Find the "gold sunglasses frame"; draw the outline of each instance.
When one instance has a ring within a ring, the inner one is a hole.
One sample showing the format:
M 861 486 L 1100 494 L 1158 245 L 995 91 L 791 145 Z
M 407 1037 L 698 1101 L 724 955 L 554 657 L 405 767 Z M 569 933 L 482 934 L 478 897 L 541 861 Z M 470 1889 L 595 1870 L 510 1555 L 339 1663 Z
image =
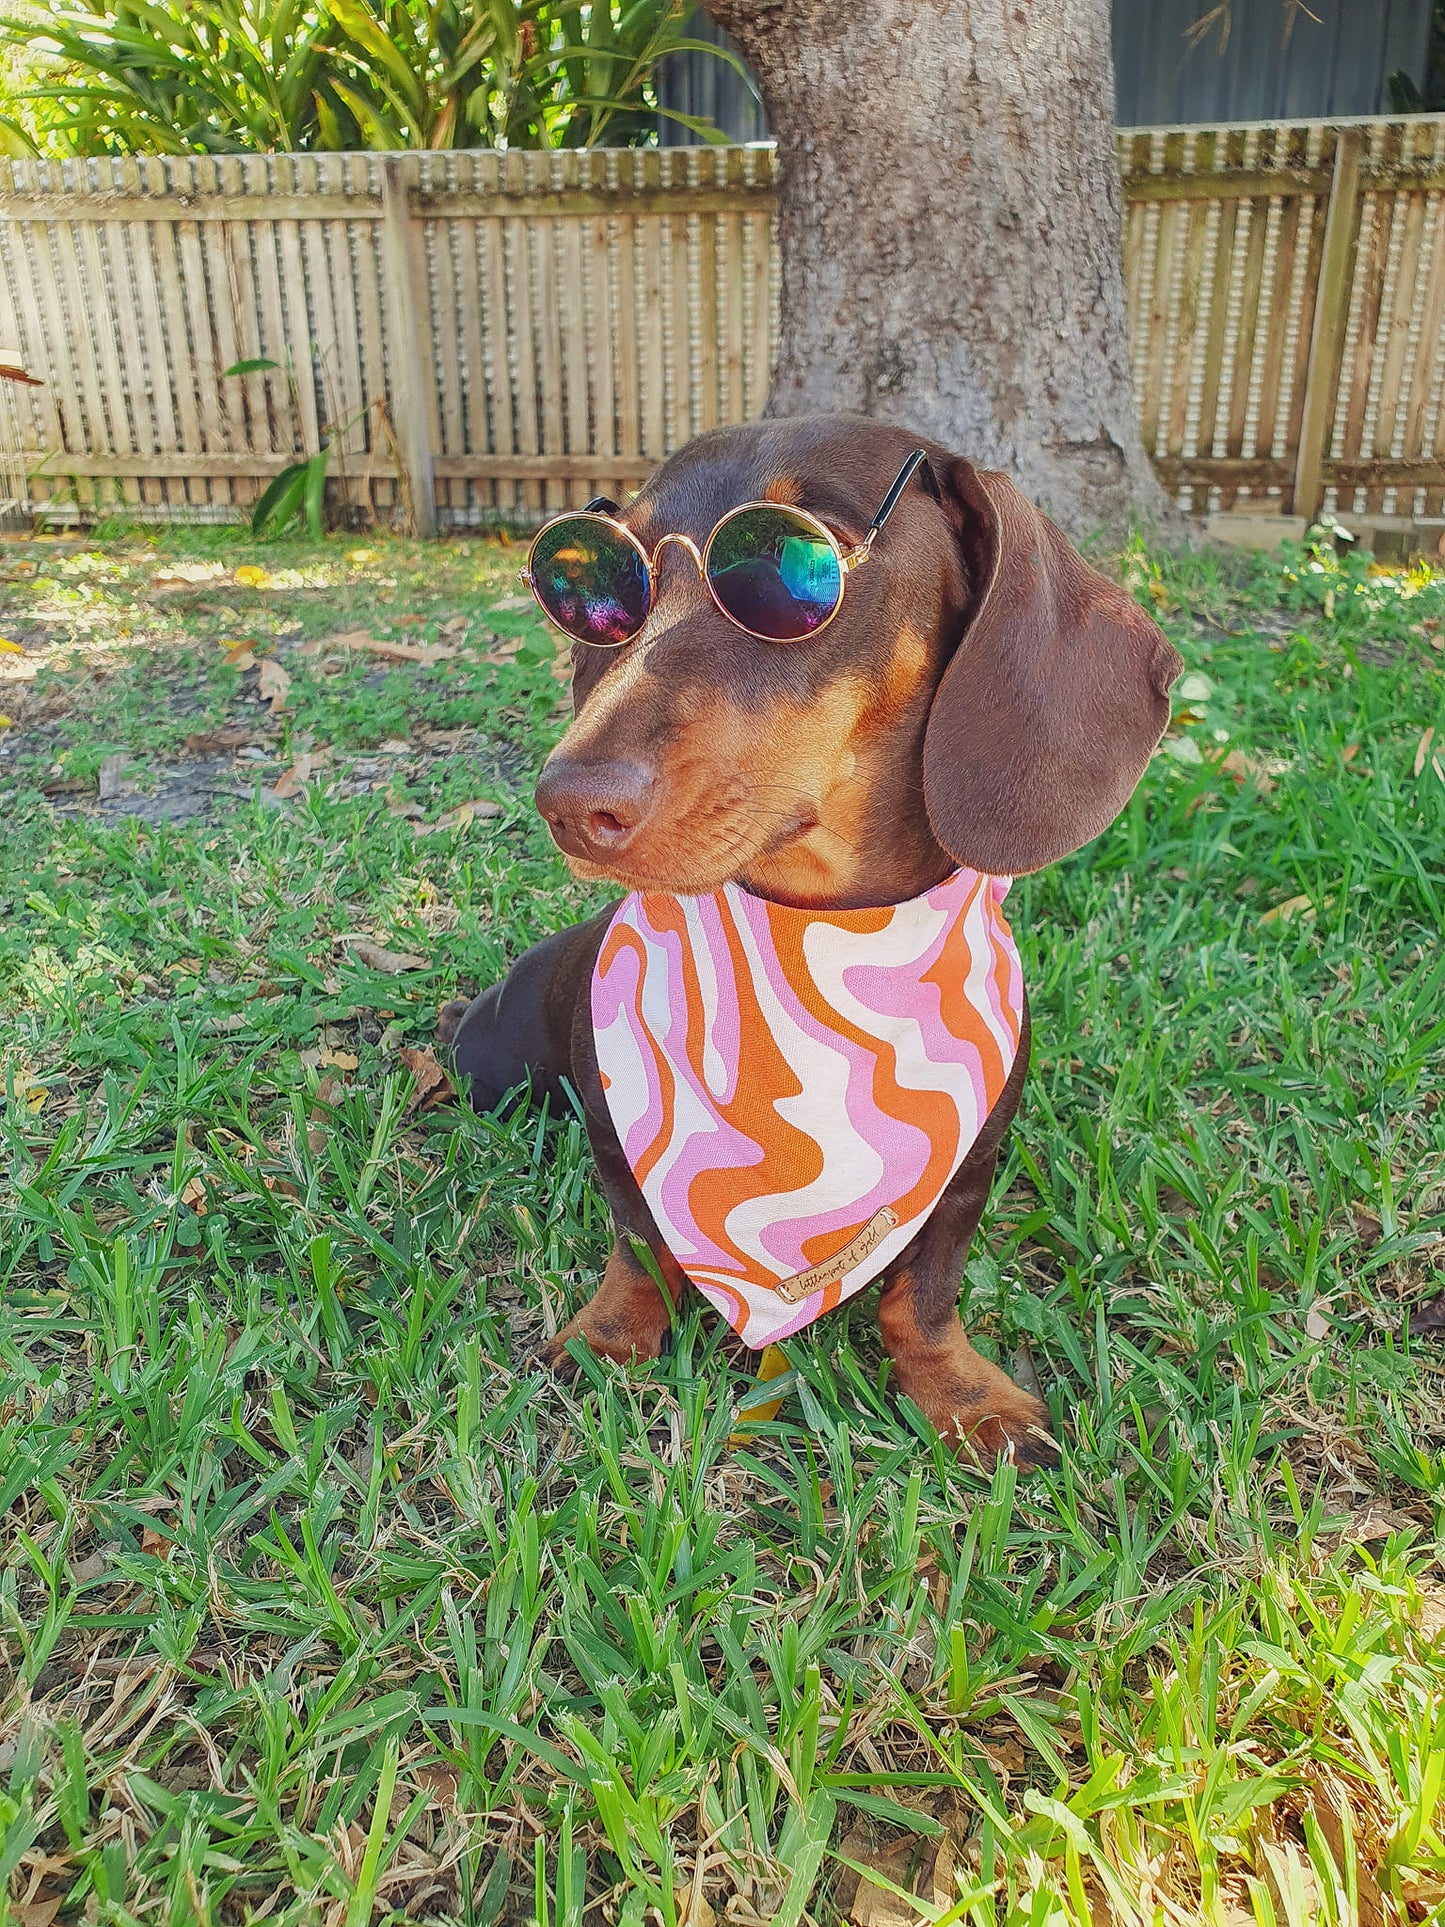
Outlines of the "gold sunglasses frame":
M 878 536 L 912 475 L 926 460 L 926 450 L 914 450 L 889 492 L 860 544 L 846 551 L 835 533 L 813 513 L 792 505 L 763 500 L 740 504 L 720 517 L 700 551 L 693 538 L 677 531 L 659 537 L 650 555 L 638 537 L 614 516 L 590 507 L 553 516 L 536 531 L 518 578 L 527 585 L 547 621 L 570 641 L 608 650 L 629 646 L 643 630 L 657 602 L 657 558 L 669 543 L 677 543 L 691 555 L 714 606 L 727 621 L 754 640 L 783 644 L 809 641 L 830 626 L 844 604 L 848 576 L 867 559 Z M 707 569 L 714 542 L 732 520 L 759 509 L 791 516 L 827 541 L 839 566 L 839 591 L 834 607 L 820 624 L 796 637 L 778 638 L 750 628 L 723 606 Z M 542 602 L 531 567 L 539 542 L 560 523 L 580 520 L 604 523 L 636 551 L 644 566 L 648 600 L 641 624 L 633 634 L 611 643 L 573 635 L 558 624 Z

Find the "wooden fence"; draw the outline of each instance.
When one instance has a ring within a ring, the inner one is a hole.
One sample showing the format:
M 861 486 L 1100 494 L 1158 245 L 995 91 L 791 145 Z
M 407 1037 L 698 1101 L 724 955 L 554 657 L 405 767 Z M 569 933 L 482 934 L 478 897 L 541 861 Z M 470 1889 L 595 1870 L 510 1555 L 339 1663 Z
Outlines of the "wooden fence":
M 87 513 L 123 503 L 146 515 L 235 516 L 278 471 L 331 433 L 333 494 L 384 513 L 401 498 L 420 527 L 540 513 L 639 483 L 653 464 L 703 428 L 757 414 L 767 391 L 777 304 L 771 148 L 648 151 L 156 158 L 0 165 L 0 336 L 46 384 L 16 395 L 32 497 Z M 1122 132 L 1126 271 L 1135 373 L 1146 442 L 1168 487 L 1185 507 L 1313 514 L 1323 505 L 1385 521 L 1440 518 L 1445 500 L 1445 115 L 1396 120 Z M 226 377 L 231 364 L 264 358 L 278 369 Z

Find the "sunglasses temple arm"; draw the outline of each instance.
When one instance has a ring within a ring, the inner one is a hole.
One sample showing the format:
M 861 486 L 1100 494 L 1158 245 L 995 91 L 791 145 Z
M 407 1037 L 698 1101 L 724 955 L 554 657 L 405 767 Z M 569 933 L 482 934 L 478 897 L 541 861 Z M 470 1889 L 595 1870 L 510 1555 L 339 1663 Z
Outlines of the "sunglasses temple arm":
M 870 546 L 872 541 L 881 530 L 892 513 L 909 482 L 917 471 L 927 460 L 927 452 L 919 448 L 911 454 L 888 491 L 869 528 L 864 547 Z

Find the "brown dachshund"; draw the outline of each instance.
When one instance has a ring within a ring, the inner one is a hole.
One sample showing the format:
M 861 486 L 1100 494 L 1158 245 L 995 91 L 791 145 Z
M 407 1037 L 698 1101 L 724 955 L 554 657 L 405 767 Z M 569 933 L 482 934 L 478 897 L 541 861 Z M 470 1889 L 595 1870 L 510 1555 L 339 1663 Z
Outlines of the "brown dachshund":
M 919 440 L 871 419 L 827 416 L 763 422 L 704 434 L 661 467 L 619 518 L 653 561 L 655 595 L 640 633 L 621 647 L 573 646 L 573 720 L 543 769 L 535 800 L 575 875 L 677 900 L 737 887 L 774 905 L 835 910 L 906 904 L 966 868 L 1003 879 L 1050 864 L 1105 830 L 1128 800 L 1169 719 L 1168 690 L 1182 664 L 1165 637 L 1123 590 L 1094 571 L 1007 479 L 932 446 L 828 624 L 802 642 L 758 640 L 731 622 L 708 594 L 696 557 L 721 518 L 744 502 L 801 506 L 856 553 L 882 497 Z M 657 1357 L 669 1332 L 669 1310 L 633 1242 L 647 1246 L 676 1301 L 690 1280 L 663 1239 L 614 1126 L 599 1067 L 590 990 L 612 909 L 527 951 L 500 985 L 444 1010 L 439 1028 L 478 1109 L 493 1109 L 522 1084 L 561 1111 L 564 1079 L 578 1095 L 618 1235 L 597 1292 L 545 1350 L 548 1365 L 566 1371 L 574 1337 L 617 1362 Z M 880 1272 L 879 1325 L 900 1388 L 954 1445 L 1038 1465 L 1055 1458 L 1047 1408 L 970 1347 L 956 1308 L 963 1269 L 1028 1066 L 1028 1010 L 1021 997 L 1018 1050 L 978 1135 L 912 1240 Z

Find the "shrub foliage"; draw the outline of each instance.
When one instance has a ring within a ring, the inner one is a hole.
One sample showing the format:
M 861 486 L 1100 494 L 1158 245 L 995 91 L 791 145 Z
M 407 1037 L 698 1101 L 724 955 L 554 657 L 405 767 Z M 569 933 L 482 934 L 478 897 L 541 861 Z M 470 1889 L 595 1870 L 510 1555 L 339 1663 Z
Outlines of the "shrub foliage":
M 11 57 L 0 142 L 11 153 L 98 154 L 622 145 L 646 142 L 658 123 L 652 77 L 661 58 L 707 44 L 688 35 L 686 0 L 292 0 L 57 0 L 42 18 L 15 12 L 0 21 L 0 47 Z M 711 125 L 669 114 L 708 135 Z

